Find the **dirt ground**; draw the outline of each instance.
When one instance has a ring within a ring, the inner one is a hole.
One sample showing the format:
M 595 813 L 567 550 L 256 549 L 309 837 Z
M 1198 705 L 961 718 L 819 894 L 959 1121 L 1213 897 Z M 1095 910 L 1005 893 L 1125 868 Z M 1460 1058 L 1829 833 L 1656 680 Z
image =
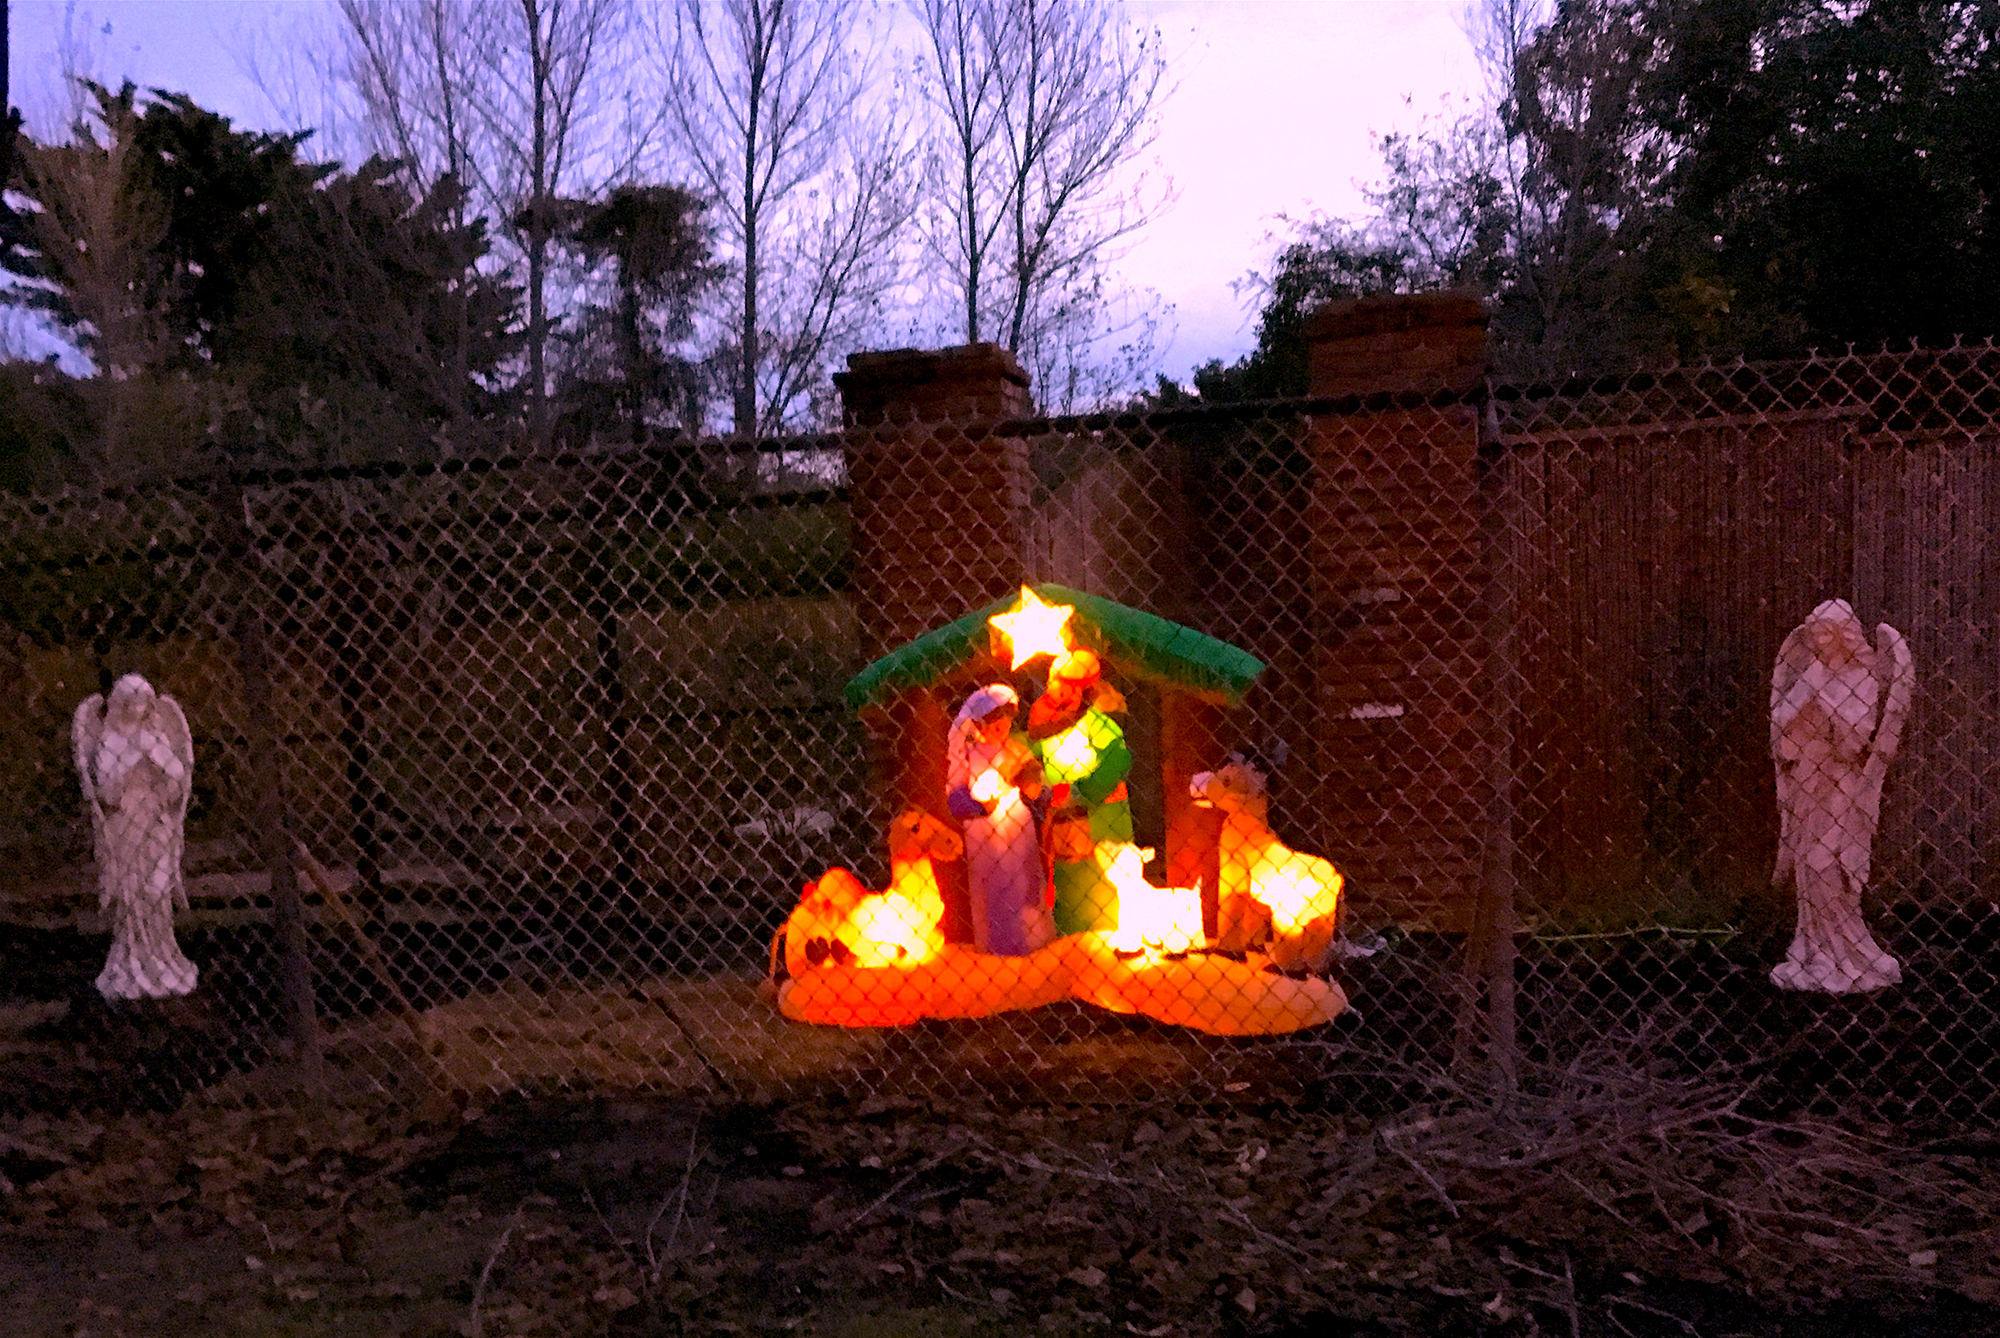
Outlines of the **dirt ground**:
M 1749 1116 L 1741 1094 L 1606 1068 L 1547 1078 L 1537 1092 L 1497 1104 L 1439 1086 L 1434 1099 L 1380 1118 L 1274 1103 L 1245 1083 L 1209 1104 L 1096 1106 L 975 1096 L 942 1105 L 840 1097 L 738 1105 L 656 1097 L 511 1096 L 425 1124 L 381 1109 L 262 1110 L 197 1096 L 169 1114 L 22 1119 L 0 1132 L 0 1330 L 21 1335 L 469 1335 L 804 1334 L 938 1338 L 992 1334 L 1737 1336 L 2000 1335 L 2000 1144 L 1975 1139 L 1919 1146 L 1893 1132 Z
M 73 1337 L 403 1335 L 409 1338 L 747 1334 L 933 1338 L 1005 1334 L 1554 1336 L 1584 1338 L 2000 1337 L 2000 1140 L 1969 1125 L 1863 1124 L 1811 1114 L 1777 1073 L 1649 1071 L 1611 1043 L 1500 1093 L 1485 1079 L 1364 1058 L 1342 1026 L 1302 1039 L 1227 1043 L 1067 1004 L 1001 1019 L 862 1033 L 784 1023 L 743 979 L 663 977 L 636 987 L 510 985 L 404 1016 L 376 1013 L 330 1027 L 318 1095 L 307 1097 L 270 1043 L 248 1050 L 200 1008 L 134 1016 L 87 1000 L 14 1005 L 0 1037 L 0 1333 Z M 942 1090 L 954 1098 L 905 1101 L 887 1093 Z

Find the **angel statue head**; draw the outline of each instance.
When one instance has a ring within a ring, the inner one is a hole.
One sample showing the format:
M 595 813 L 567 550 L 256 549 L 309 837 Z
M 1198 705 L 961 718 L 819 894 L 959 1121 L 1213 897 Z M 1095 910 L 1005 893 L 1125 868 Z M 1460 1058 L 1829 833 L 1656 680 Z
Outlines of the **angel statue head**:
M 1815 657 L 1829 667 L 1840 669 L 1867 659 L 1871 650 L 1864 627 L 1849 603 L 1843 599 L 1830 599 L 1816 605 L 1803 624 L 1809 631 L 1809 639 Z
M 154 688 L 142 675 L 131 673 L 122 676 L 115 681 L 106 702 L 106 723 L 111 726 L 130 729 L 142 727 L 158 696 Z

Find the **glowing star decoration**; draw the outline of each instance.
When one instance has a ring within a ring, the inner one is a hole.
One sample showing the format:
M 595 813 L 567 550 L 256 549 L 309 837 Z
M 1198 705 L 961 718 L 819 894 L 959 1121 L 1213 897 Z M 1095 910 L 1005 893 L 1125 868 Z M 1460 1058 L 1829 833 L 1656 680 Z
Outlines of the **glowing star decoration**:
M 1065 629 L 1074 612 L 1074 606 L 1047 604 L 1030 587 L 1021 587 L 1021 599 L 1016 609 L 989 617 L 989 624 L 1007 637 L 1012 653 L 1011 669 L 1017 670 L 1038 655 L 1061 656 L 1070 650 Z

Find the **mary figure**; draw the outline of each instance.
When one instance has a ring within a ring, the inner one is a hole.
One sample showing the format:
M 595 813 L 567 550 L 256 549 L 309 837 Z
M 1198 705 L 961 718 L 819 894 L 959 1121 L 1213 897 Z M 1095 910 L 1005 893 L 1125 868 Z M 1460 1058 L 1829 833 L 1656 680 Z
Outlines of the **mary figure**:
M 951 814 L 963 823 L 975 947 L 983 953 L 1023 956 L 1049 944 L 1056 935 L 1046 897 L 1047 875 L 1029 799 L 1039 795 L 1042 772 L 1024 743 L 1012 734 L 1020 698 L 1011 687 L 993 683 L 969 695 L 951 727 L 948 749 L 948 803 Z

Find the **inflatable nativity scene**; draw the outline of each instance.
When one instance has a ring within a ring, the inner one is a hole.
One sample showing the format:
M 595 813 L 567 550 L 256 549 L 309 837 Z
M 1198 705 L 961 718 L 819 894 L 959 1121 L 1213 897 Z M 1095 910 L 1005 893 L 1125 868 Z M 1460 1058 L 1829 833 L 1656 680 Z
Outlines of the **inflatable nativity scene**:
M 848 869 L 833 868 L 809 886 L 772 945 L 771 972 L 780 1011 L 798 1021 L 863 1028 L 986 1016 L 1073 999 L 1218 1035 L 1281 1034 L 1328 1023 L 1347 1007 L 1343 990 L 1325 976 L 1333 958 L 1342 876 L 1327 860 L 1288 849 L 1268 827 L 1266 778 L 1253 759 L 1199 757 L 1216 731 L 1201 721 L 1239 703 L 1264 666 L 1245 651 L 1168 621 L 1090 594 L 1044 583 L 932 631 L 870 665 L 847 686 L 851 707 L 903 712 L 890 791 L 908 805 L 889 825 L 890 885 L 871 891 Z M 1135 767 L 1159 767 L 1168 799 L 1169 879 L 1157 884 L 1145 873 L 1156 852 L 1136 845 L 1130 797 Z M 1162 688 L 1161 757 L 1136 757 L 1121 720 L 1127 704 L 1107 676 Z M 945 687 L 965 689 L 947 726 L 930 729 L 910 701 Z M 1214 810 L 1221 822 L 1190 823 L 1192 808 Z
M 1239 703 L 1265 667 L 1247 652 L 1152 615 L 1049 583 L 968 614 L 883 657 L 847 684 L 850 706 L 889 714 L 898 747 L 887 789 L 902 810 L 889 826 L 889 886 L 873 891 L 839 867 L 812 882 L 774 940 L 769 971 L 780 1011 L 797 1021 L 864 1028 L 987 1016 L 1071 999 L 1221 1035 L 1282 1034 L 1331 1022 L 1348 1002 L 1330 979 L 1343 877 L 1328 860 L 1289 849 L 1269 827 L 1265 774 L 1241 753 L 1215 768 L 1220 714 Z M 1917 674 L 1906 639 L 1885 622 L 1870 636 L 1846 600 L 1825 600 L 1782 643 L 1773 669 L 1768 723 L 1782 829 L 1774 877 L 1797 898 L 1796 934 L 1770 979 L 1781 989 L 1831 994 L 1868 993 L 1898 984 L 1902 967 L 1873 937 L 1862 913 L 1886 776 L 1909 714 Z M 187 906 L 181 863 L 195 757 L 187 719 L 176 701 L 131 673 L 76 707 L 71 737 L 112 944 L 95 987 L 108 1000 L 167 998 L 194 991 L 199 972 L 175 942 L 174 912 Z M 1166 811 L 1166 879 L 1146 875 L 1153 852 L 1136 845 L 1130 795 L 1136 767 L 1158 767 Z M 1159 757 L 1136 756 L 1120 720 L 1126 704 L 1106 676 L 1160 687 Z M 937 717 L 936 690 L 964 691 L 954 715 Z

